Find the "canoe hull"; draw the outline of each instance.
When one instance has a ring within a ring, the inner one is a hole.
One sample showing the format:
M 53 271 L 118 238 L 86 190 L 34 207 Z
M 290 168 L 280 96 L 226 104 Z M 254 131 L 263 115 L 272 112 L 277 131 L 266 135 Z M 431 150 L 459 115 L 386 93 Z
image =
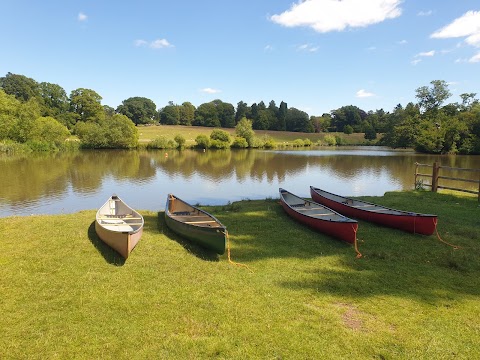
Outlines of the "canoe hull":
M 97 211 L 95 225 L 95 231 L 100 239 L 116 251 L 123 257 L 127 259 L 132 251 L 138 243 L 143 233 L 144 219 L 138 212 L 131 208 L 126 204 L 116 195 L 112 195 L 102 207 Z
M 377 209 L 382 208 L 391 212 L 389 213 L 374 211 L 370 211 L 365 208 L 358 208 L 350 206 L 348 203 L 350 199 L 326 192 L 317 188 L 310 187 L 311 197 L 315 201 L 329 207 L 338 212 L 346 216 L 371 222 L 388 227 L 395 228 L 407 232 L 427 235 L 431 235 L 435 232 L 437 220 L 437 215 L 422 214 L 391 209 L 366 202 L 355 200 L 356 203 L 363 203 L 365 207 L 374 205 Z M 330 195 L 335 195 L 334 199 L 330 198 Z M 339 198 L 344 200 L 338 201 Z M 326 194 L 327 196 L 321 195 Z
M 337 214 L 346 219 L 339 221 L 334 221 L 320 218 L 316 218 L 300 212 L 286 202 L 281 190 L 286 191 L 280 188 L 280 201 L 283 208 L 288 215 L 299 222 L 315 230 L 335 238 L 354 244 L 356 241 L 356 234 L 358 227 L 358 223 L 354 220 L 349 219 L 339 214 Z M 321 204 L 317 204 L 313 202 L 309 202 L 311 205 L 322 206 Z M 332 211 L 332 209 L 327 209 L 328 211 Z
M 95 229 L 97 234 L 101 240 L 119 253 L 123 257 L 127 259 L 132 251 L 135 247 L 139 241 L 141 237 L 143 232 L 143 228 L 138 231 L 134 233 L 128 232 L 119 232 L 113 231 L 106 229 L 96 221 L 95 224 Z
M 185 202 L 169 193 L 167 198 L 167 202 L 165 210 L 165 219 L 167 227 L 177 234 L 186 239 L 218 254 L 222 255 L 226 252 L 227 234 L 227 229 L 217 219 L 210 214 Z

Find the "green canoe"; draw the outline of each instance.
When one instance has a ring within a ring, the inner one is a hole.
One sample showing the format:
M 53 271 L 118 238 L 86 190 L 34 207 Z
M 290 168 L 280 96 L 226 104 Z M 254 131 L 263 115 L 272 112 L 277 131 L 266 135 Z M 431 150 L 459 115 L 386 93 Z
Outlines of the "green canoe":
M 227 231 L 225 226 L 218 221 L 215 217 L 208 213 L 191 205 L 171 194 L 168 194 L 165 212 L 165 220 L 168 227 L 177 234 L 203 247 L 213 251 L 221 255 L 225 253 L 227 238 Z

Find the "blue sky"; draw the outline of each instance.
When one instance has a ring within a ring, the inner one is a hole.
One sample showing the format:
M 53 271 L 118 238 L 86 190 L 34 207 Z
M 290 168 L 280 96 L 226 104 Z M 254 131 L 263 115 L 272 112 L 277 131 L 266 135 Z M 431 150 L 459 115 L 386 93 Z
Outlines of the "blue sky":
M 152 99 L 159 109 L 172 101 L 179 104 L 189 100 L 196 106 L 218 98 L 235 106 L 240 100 L 249 104 L 274 100 L 278 105 L 282 101 L 311 115 L 318 115 L 346 105 L 355 105 L 366 111 L 380 109 L 391 112 L 398 103 L 405 105 L 411 101 L 416 102 L 414 90 L 435 80 L 446 80 L 453 95 L 448 102 L 460 101 L 461 93 L 480 93 L 480 2 L 476 1 L 350 0 L 251 0 L 101 1 L 49 0 L 45 1 L 1 0 L 0 7 L 2 18 L 0 25 L 1 40 L 0 77 L 10 72 L 61 85 L 69 95 L 72 90 L 83 87 L 95 90 L 103 98 L 102 104 L 116 107 L 129 97 L 140 96 Z

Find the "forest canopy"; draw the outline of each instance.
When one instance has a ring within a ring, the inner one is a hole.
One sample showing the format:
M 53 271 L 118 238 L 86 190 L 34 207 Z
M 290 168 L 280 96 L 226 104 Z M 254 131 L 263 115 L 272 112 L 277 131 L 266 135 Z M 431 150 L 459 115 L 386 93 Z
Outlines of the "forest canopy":
M 365 111 L 353 105 L 346 105 L 321 115 L 310 116 L 302 110 L 287 106 L 283 100 L 278 104 L 273 99 L 267 104 L 262 101 L 249 105 L 241 100 L 235 106 L 218 99 L 195 106 L 188 100 L 179 105 L 170 101 L 160 109 L 151 99 L 136 96 L 124 100 L 115 108 L 101 104 L 102 97 L 92 89 L 82 88 L 75 89 L 68 95 L 60 85 L 46 82 L 39 82 L 23 75 L 8 73 L 0 79 L 0 141 L 11 141 L 47 149 L 61 149 L 70 134 L 77 135 L 83 147 L 118 148 L 132 148 L 138 145 L 137 125 L 160 124 L 210 127 L 215 128 L 236 128 L 242 119 L 248 120 L 253 130 L 290 131 L 303 133 L 324 132 L 363 133 L 366 140 L 372 143 L 397 148 L 413 148 L 417 151 L 428 153 L 447 153 L 480 154 L 480 105 L 475 93 L 462 93 L 458 102 L 446 102 L 453 96 L 444 80 L 434 80 L 428 85 L 415 89 L 417 103 L 399 104 L 390 112 L 381 109 Z M 243 148 L 243 142 L 236 140 L 237 145 Z

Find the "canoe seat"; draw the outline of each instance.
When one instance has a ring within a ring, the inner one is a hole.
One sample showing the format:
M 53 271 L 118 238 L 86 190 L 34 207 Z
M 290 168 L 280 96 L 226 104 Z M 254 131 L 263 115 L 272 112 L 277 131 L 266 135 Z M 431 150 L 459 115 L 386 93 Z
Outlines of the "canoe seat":
M 292 207 L 301 207 L 305 206 L 305 203 L 301 203 L 297 204 L 288 204 Z
M 322 207 L 307 207 L 303 209 L 299 209 L 296 211 L 305 211 L 312 210 L 325 209 Z
M 206 221 L 187 221 L 184 223 L 191 224 L 204 224 L 211 223 L 215 223 L 217 222 L 212 220 L 208 220 Z

